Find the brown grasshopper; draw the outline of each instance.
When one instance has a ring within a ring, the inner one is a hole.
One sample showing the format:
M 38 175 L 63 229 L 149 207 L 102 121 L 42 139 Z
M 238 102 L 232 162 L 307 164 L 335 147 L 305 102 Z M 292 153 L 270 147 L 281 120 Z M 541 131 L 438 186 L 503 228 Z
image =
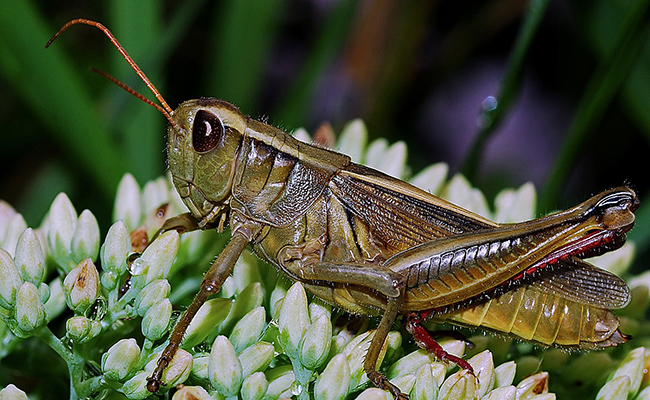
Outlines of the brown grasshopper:
M 97 27 L 105 33 L 160 102 L 160 107 L 111 77 L 107 77 L 157 109 L 168 119 L 168 159 L 173 183 L 190 212 L 167 221 L 161 230 L 185 231 L 230 227 L 231 239 L 203 279 L 199 293 L 177 323 L 148 383 L 148 390 L 157 392 L 163 372 L 179 347 L 189 323 L 208 297 L 218 292 L 244 249 L 250 245 L 254 252 L 321 299 L 354 314 L 382 315 L 363 366 L 374 386 L 390 391 L 395 398 L 407 398 L 379 371 L 379 353 L 396 318 L 404 315 L 407 329 L 419 344 L 440 360 L 449 361 L 473 373 L 472 367 L 464 359 L 446 353 L 420 323 L 428 318 L 464 326 L 479 327 L 543 345 L 582 349 L 605 348 L 623 343 L 629 338 L 620 332 L 618 318 L 608 310 L 625 306 L 631 297 L 626 283 L 616 276 L 582 260 L 619 248 L 633 225 L 638 201 L 634 191 L 626 187 L 608 190 L 568 210 L 523 223 L 498 224 L 373 169 L 353 163 L 348 156 L 301 142 L 279 129 L 243 115 L 235 105 L 212 97 L 189 100 L 173 111 L 109 31 L 97 22 L 80 19 L 68 22 L 50 41 L 71 25 L 81 23 Z

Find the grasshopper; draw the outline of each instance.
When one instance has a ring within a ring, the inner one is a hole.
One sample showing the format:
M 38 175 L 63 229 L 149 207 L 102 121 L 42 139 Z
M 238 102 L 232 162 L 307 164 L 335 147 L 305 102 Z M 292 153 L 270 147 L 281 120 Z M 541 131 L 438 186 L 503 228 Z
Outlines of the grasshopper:
M 417 344 L 439 359 L 453 363 L 473 373 L 472 367 L 464 359 L 446 353 L 421 324 L 426 318 L 490 330 L 546 346 L 585 349 L 605 348 L 626 342 L 629 337 L 619 331 L 619 319 L 609 310 L 624 307 L 630 300 L 629 288 L 623 280 L 582 260 L 617 249 L 625 242 L 625 236 L 634 223 L 638 200 L 634 191 L 626 187 L 607 190 L 568 210 L 523 223 L 498 224 L 390 176 L 351 161 L 348 156 L 302 142 L 272 126 L 243 115 L 235 105 L 212 97 L 186 101 L 173 110 L 106 27 L 94 21 L 79 19 L 65 24 L 49 43 L 71 25 L 81 23 L 102 29 L 161 104 L 156 104 L 110 76 L 104 75 L 162 113 L 168 121 L 168 160 L 173 183 L 190 212 L 168 220 L 160 230 L 186 231 L 230 227 L 231 239 L 206 274 L 197 295 L 178 321 L 147 385 L 151 393 L 160 389 L 162 373 L 179 347 L 189 323 L 208 297 L 218 292 L 244 249 L 250 245 L 255 253 L 321 299 L 354 314 L 382 315 L 363 366 L 371 382 L 400 399 L 408 398 L 379 371 L 378 356 L 394 321 L 401 316 Z

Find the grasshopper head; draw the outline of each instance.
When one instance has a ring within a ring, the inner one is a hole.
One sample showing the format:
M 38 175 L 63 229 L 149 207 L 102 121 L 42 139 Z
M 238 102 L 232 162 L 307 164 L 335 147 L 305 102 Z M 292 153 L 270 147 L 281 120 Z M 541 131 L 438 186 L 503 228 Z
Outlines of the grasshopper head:
M 234 167 L 238 150 L 246 125 L 247 118 L 231 103 L 212 98 L 202 98 L 182 103 L 172 114 L 177 126 L 170 125 L 168 129 L 168 162 L 174 184 L 181 197 L 193 215 L 204 225 L 217 219 L 225 208 L 229 198 L 234 172 Z

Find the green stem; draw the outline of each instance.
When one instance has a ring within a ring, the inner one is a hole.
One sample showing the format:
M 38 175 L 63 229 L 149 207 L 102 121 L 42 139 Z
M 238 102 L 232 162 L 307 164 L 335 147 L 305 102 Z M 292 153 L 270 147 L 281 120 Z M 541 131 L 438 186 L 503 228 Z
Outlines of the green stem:
M 72 352 L 63 344 L 59 338 L 55 336 L 51 330 L 46 326 L 36 329 L 33 334 L 47 344 L 51 348 L 65 361 L 68 368 L 70 383 L 70 399 L 75 400 L 81 398 L 85 398 L 89 393 L 87 390 L 86 385 L 82 385 L 79 380 L 82 376 L 84 364 L 84 359 L 79 355 Z
M 138 365 L 144 365 L 144 362 L 148 360 L 151 355 L 155 352 L 154 344 L 155 343 L 150 340 L 145 338 L 140 355 Z
M 109 309 L 109 313 L 112 315 L 116 315 L 122 313 L 128 303 L 135 298 L 139 290 L 134 290 L 132 286 L 127 291 L 117 302 L 115 302 L 114 306 Z
M 103 375 L 102 376 L 98 376 L 88 379 L 81 383 L 86 387 L 87 387 L 88 393 L 95 393 L 105 388 L 106 388 L 107 384 L 105 382 Z
M 310 400 L 309 390 L 309 383 L 313 374 L 313 371 L 306 368 L 302 365 L 298 359 L 291 359 L 293 367 L 296 380 L 303 387 L 298 396 L 299 400 Z
M 502 84 L 496 97 L 496 106 L 484 107 L 480 119 L 483 123 L 460 170 L 470 181 L 474 181 L 486 142 L 491 137 L 517 96 L 520 84 L 525 59 L 533 39 L 547 8 L 549 0 L 531 0 L 524 22 L 518 35 L 517 40 L 509 60 Z
M 621 25 L 622 29 L 617 36 L 609 56 L 603 57 L 592 76 L 581 98 L 559 154 L 541 194 L 539 204 L 540 210 L 550 210 L 555 202 L 571 168 L 577 154 L 589 131 L 600 122 L 606 108 L 611 102 L 614 96 L 627 77 L 630 68 L 636 58 L 637 53 L 647 38 L 649 27 L 647 23 L 647 12 L 650 0 L 636 0 L 629 9 L 624 21 Z

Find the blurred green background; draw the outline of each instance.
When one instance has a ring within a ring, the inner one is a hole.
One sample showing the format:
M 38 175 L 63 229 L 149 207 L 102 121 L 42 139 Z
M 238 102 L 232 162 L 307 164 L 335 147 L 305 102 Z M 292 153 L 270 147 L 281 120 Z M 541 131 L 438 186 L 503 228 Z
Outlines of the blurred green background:
M 0 0 L 0 106 L 3 118 L 0 151 L 0 197 L 18 209 L 32 226 L 39 223 L 57 192 L 66 191 L 78 209 L 89 208 L 107 228 L 118 181 L 125 172 L 131 172 L 141 184 L 165 172 L 165 120 L 158 112 L 86 69 L 93 65 L 152 97 L 101 32 L 88 26 L 74 26 L 45 51 L 44 44 L 67 20 L 80 17 L 98 20 L 108 26 L 173 107 L 187 99 L 203 96 L 221 97 L 238 105 L 243 112 L 290 131 L 302 125 L 311 131 L 327 120 L 338 130 L 350 118 L 364 118 L 372 138 L 383 136 L 391 141 L 404 140 L 409 144 L 409 160 L 414 172 L 433 162 L 449 162 L 452 173 L 462 171 L 491 198 L 498 190 L 533 180 L 540 193 L 539 213 L 570 206 L 597 192 L 620 184 L 629 184 L 641 193 L 640 222 L 631 235 L 643 251 L 650 240 L 649 152 L 650 126 L 650 56 L 648 0 L 544 1 L 495 0 L 474 2 L 381 0 L 360 2 L 324 0 L 208 1 L 167 2 L 149 1 L 60 2 Z

